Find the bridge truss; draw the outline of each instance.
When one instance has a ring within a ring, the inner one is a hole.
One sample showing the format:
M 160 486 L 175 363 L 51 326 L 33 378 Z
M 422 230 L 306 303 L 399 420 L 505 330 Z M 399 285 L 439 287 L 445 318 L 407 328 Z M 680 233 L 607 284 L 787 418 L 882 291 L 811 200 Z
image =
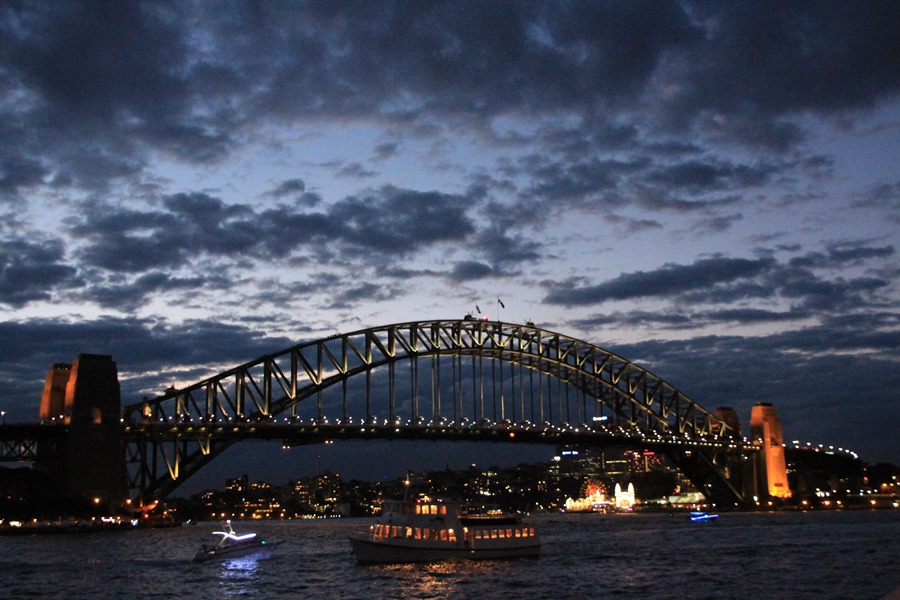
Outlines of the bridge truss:
M 58 444 L 64 433 L 63 428 L 57 425 L 3 424 L 0 428 L 0 462 L 31 462 L 56 453 Z
M 245 439 L 281 439 L 287 445 L 319 443 L 327 439 L 444 439 L 592 445 L 619 445 L 661 449 L 712 499 L 721 503 L 744 500 L 729 479 L 726 459 L 747 449 L 725 423 L 681 392 L 643 368 L 598 346 L 534 326 L 470 319 L 411 322 L 377 327 L 302 343 L 179 389 L 170 389 L 157 398 L 125 407 L 124 435 L 131 488 L 145 498 L 167 494 L 232 444 Z

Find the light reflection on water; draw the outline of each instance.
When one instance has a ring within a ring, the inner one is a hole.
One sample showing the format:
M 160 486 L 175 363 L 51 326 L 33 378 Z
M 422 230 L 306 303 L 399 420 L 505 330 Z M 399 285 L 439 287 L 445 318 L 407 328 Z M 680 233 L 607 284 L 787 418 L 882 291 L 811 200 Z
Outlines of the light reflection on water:
M 237 558 L 232 558 L 221 561 L 218 588 L 221 596 L 231 596 L 254 597 L 260 593 L 258 586 L 260 579 L 257 574 L 260 558 L 256 556 L 246 556 Z
M 366 520 L 254 523 L 237 529 L 254 529 L 269 540 L 284 540 L 271 556 L 258 555 L 201 563 L 190 562 L 194 552 L 217 525 L 209 524 L 166 530 L 145 530 L 122 533 L 0 537 L 0 589 L 7 598 L 201 598 L 230 597 L 275 599 L 305 597 L 364 598 L 505 598 L 566 599 L 605 597 L 626 598 L 826 598 L 882 599 L 900 586 L 900 511 L 860 512 L 835 513 L 725 514 L 714 524 L 693 524 L 683 515 L 593 515 L 535 516 L 543 541 L 541 558 L 503 561 L 464 561 L 418 565 L 359 566 L 349 552 L 348 533 L 368 526 Z

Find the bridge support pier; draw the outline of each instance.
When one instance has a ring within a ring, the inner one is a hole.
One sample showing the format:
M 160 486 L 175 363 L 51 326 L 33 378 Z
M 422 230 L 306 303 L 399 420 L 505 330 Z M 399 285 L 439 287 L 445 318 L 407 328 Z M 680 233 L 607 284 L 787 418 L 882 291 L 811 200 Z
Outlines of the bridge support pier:
M 787 476 L 786 462 L 781 424 L 776 408 L 769 402 L 760 402 L 752 407 L 751 418 L 751 434 L 755 444 L 761 447 L 758 464 L 757 477 L 757 485 L 759 490 L 769 498 L 784 499 L 792 497 Z
M 58 445 L 54 456 L 44 455 L 38 461 L 35 467 L 46 471 L 58 482 L 58 494 L 67 498 L 85 500 L 112 508 L 121 506 L 127 498 L 127 480 L 124 448 L 121 436 L 121 402 L 116 363 L 107 355 L 80 354 L 73 364 L 56 364 L 49 370 L 41 403 L 41 419 L 45 421 L 61 419 L 66 424 L 66 433 Z

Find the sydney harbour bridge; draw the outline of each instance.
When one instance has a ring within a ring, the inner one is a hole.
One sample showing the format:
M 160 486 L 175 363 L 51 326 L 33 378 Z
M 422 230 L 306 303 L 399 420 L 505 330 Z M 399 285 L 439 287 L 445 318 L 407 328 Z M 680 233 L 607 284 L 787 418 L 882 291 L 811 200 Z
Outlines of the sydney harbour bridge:
M 278 440 L 287 445 L 317 444 L 332 440 L 438 440 L 650 449 L 667 456 L 709 499 L 722 507 L 746 504 L 750 493 L 742 475 L 759 454 L 759 447 L 740 437 L 735 427 L 649 371 L 594 344 L 534 326 L 468 318 L 456 320 L 417 321 L 370 328 L 297 344 L 184 387 L 170 388 L 157 397 L 119 407 L 118 385 L 92 384 L 82 375 L 60 384 L 66 396 L 52 412 L 61 412 L 59 420 L 46 419 L 42 425 L 3 426 L 2 459 L 42 459 L 68 453 L 68 469 L 84 481 L 87 469 L 116 473 L 124 458 L 125 483 L 123 493 L 142 502 L 164 497 L 232 445 L 247 440 Z M 76 386 L 82 386 L 84 399 L 77 399 Z M 49 374 L 45 399 L 52 385 Z

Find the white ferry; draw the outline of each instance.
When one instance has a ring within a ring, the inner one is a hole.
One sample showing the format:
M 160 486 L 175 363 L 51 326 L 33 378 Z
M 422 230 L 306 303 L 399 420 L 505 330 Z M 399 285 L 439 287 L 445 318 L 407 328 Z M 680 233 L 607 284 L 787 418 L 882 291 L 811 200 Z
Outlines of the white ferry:
M 540 545 L 539 537 L 534 527 L 524 523 L 517 514 L 471 513 L 464 504 L 421 500 L 386 501 L 382 515 L 366 532 L 350 536 L 351 549 L 360 563 L 383 563 L 428 562 L 461 559 L 473 560 L 528 557 L 538 557 Z

